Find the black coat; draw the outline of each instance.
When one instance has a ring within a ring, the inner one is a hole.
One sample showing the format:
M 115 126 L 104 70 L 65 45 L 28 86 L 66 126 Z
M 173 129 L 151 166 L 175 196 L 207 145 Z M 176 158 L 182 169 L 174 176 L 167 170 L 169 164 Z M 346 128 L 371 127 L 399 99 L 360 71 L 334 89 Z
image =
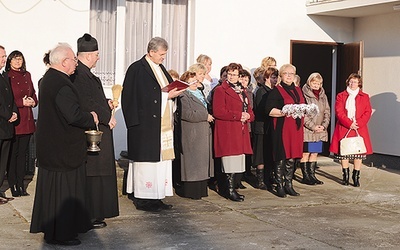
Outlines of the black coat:
M 66 74 L 50 67 L 44 76 L 39 91 L 40 101 L 38 115 L 36 137 L 38 166 L 51 171 L 67 171 L 79 168 L 85 163 L 87 145 L 85 133 L 86 129 L 95 127 L 93 117 L 89 112 L 85 112 L 80 109 L 80 103 L 77 91 Z
M 123 85 L 122 95 L 121 99 L 122 109 L 127 129 L 128 143 L 128 158 L 138 162 L 159 162 L 161 146 L 160 138 L 161 132 L 161 88 L 149 64 L 146 60 L 145 55 L 141 59 L 131 64 L 126 73 Z M 160 66 L 168 80 L 168 82 L 172 82 L 172 78 L 168 73 L 163 65 Z
M 86 168 L 87 176 L 94 176 L 111 175 L 114 170 L 115 172 L 115 161 L 113 139 L 112 130 L 110 129 L 108 124 L 111 117 L 111 110 L 108 104 L 108 101 L 104 93 L 100 79 L 91 73 L 90 69 L 79 61 L 75 72 L 71 77 L 73 84 L 78 91 L 81 102 L 81 109 L 88 112 L 95 111 L 98 116 L 99 122 L 99 130 L 103 132 L 101 141 L 99 145 L 102 151 L 93 153 L 88 153 Z
M 5 73 L 0 76 L 0 140 L 11 139 L 14 135 L 14 124 L 8 121 L 11 117 L 13 112 L 18 113 L 18 109 L 15 104 L 14 101 L 12 90 L 9 83 L 7 74 Z
M 253 133 L 258 134 L 265 134 L 269 129 L 271 121 L 271 119 L 267 113 L 266 112 L 266 103 L 268 96 L 268 95 L 271 90 L 272 89 L 265 85 L 261 85 L 258 89 L 255 96 L 254 107 L 255 118 L 253 130 Z

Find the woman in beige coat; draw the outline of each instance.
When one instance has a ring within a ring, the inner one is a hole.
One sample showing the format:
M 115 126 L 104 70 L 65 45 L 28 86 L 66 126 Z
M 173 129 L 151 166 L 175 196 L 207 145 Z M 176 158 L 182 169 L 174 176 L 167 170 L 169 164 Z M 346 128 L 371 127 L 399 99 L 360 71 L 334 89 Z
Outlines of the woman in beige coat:
M 319 114 L 311 116 L 307 114 L 304 119 L 304 137 L 303 156 L 300 161 L 300 165 L 303 177 L 302 182 L 309 185 L 323 184 L 323 182 L 317 179 L 315 175 L 315 171 L 317 164 L 317 159 L 318 153 L 322 152 L 322 148 L 323 142 L 328 142 L 328 135 L 327 130 L 330 120 L 330 108 L 328 100 L 323 88 L 322 89 L 323 77 L 317 72 L 311 74 L 302 89 L 307 104 L 311 104 L 313 103 L 319 107 Z

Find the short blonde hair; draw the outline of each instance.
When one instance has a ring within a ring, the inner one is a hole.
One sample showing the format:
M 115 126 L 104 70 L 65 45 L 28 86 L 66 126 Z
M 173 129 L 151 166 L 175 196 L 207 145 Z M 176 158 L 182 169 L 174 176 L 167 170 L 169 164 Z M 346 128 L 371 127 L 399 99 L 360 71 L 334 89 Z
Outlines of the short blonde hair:
M 212 64 L 212 60 L 209 56 L 202 54 L 200 54 L 197 58 L 197 60 L 196 58 L 197 63 L 205 64 L 206 61 L 210 61 Z
M 191 65 L 188 70 L 188 71 L 198 73 L 203 71 L 205 74 L 207 71 L 207 69 L 205 65 L 201 63 L 196 63 L 192 65 Z
M 269 56 L 264 58 L 263 58 L 261 62 L 261 67 L 265 68 L 266 69 L 272 65 L 275 64 L 276 67 L 276 62 L 275 58 Z
M 322 76 L 319 74 L 321 73 L 315 72 L 311 74 L 310 75 L 307 80 L 306 84 L 309 85 L 310 85 L 310 83 L 314 80 L 319 80 L 321 82 L 321 86 L 322 86 L 323 80 Z

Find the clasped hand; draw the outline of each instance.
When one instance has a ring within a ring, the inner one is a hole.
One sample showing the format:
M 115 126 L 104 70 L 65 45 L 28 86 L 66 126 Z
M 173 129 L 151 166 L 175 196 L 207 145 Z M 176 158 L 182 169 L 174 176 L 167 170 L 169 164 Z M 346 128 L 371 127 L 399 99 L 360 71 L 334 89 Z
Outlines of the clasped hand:
M 17 113 L 13 112 L 11 117 L 8 121 L 11 123 L 16 121 L 18 118 L 18 117 Z
M 250 120 L 250 114 L 246 112 L 242 112 L 241 118 L 240 121 L 242 122 L 246 122 L 249 118 Z
M 350 129 L 354 129 L 355 130 L 359 128 L 359 127 L 356 121 L 353 121 L 353 122 L 350 127 Z
M 33 98 L 31 97 L 27 97 L 26 95 L 22 98 L 23 102 L 23 106 L 34 107 L 36 103 L 35 102 Z

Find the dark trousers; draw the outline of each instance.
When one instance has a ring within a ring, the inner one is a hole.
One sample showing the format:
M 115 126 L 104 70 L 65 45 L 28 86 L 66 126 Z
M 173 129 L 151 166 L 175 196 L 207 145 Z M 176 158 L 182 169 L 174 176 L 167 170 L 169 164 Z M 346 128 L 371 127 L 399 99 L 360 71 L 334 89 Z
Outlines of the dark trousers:
M 1 187 L 3 183 L 9 159 L 11 144 L 11 139 L 7 140 L 0 140 L 0 192 L 4 192 L 6 190 L 1 189 Z
M 11 148 L 11 155 L 9 168 L 7 172 L 8 182 L 10 187 L 16 185 L 19 187 L 24 187 L 24 182 L 26 162 L 26 156 L 29 148 L 29 144 L 31 136 L 31 134 L 26 135 L 16 135 L 12 143 Z

